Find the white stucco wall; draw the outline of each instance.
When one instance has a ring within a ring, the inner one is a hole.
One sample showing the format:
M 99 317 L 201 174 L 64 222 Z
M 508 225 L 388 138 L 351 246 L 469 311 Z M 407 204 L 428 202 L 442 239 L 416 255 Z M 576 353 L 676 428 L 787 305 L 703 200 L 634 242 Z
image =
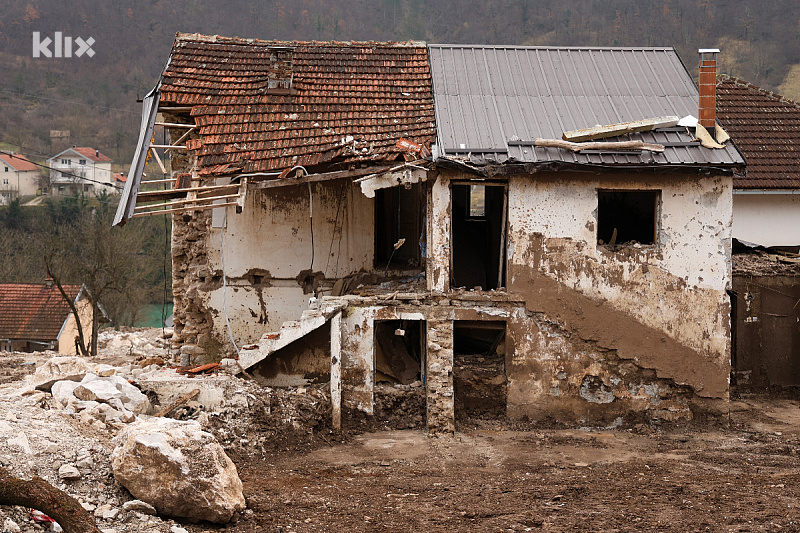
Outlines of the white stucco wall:
M 730 177 L 711 177 L 649 174 L 645 176 L 604 174 L 594 177 L 588 174 L 559 174 L 557 179 L 544 176 L 512 178 L 509 183 L 509 260 L 521 266 L 535 265 L 540 272 L 593 299 L 610 303 L 614 308 L 631 315 L 644 324 L 667 334 L 679 342 L 723 362 L 728 355 L 729 346 L 726 290 L 730 285 L 730 245 L 732 202 L 732 182 Z M 597 188 L 628 190 L 661 190 L 661 206 L 657 229 L 657 245 L 610 250 L 597 244 Z M 516 283 L 525 281 L 511 279 L 509 285 L 513 292 Z
M 306 294 L 296 279 L 300 272 L 310 269 L 312 260 L 312 238 L 308 184 L 294 186 L 249 192 L 243 212 L 237 215 L 228 207 L 226 229 L 212 228 L 209 237 L 209 270 L 223 272 L 222 252 L 224 248 L 224 270 L 228 285 L 225 291 L 223 307 L 223 288 L 219 287 L 209 293 L 209 306 L 214 312 L 215 331 L 226 331 L 225 316 L 226 312 L 238 344 L 258 340 L 264 333 L 278 330 L 283 322 L 299 319 L 312 294 Z M 313 272 L 323 272 L 327 279 L 336 279 L 363 269 L 369 271 L 373 269 L 374 241 L 374 200 L 366 198 L 358 188 L 349 184 L 343 193 L 344 181 L 311 184 L 313 203 Z M 263 270 L 264 281 L 261 287 L 253 286 L 246 276 L 253 269 Z
M 765 246 L 795 246 L 800 245 L 800 191 L 796 190 L 783 193 L 770 192 L 765 194 L 735 191 L 733 197 L 733 237 L 740 240 Z

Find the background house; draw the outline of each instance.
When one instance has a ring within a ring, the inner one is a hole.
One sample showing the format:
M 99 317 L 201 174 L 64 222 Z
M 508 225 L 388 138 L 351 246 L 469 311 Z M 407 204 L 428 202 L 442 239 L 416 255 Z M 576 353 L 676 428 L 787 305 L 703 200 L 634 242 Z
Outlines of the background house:
M 718 117 L 747 162 L 746 172 L 734 178 L 733 237 L 741 242 L 734 248 L 732 306 L 734 384 L 741 388 L 800 385 L 800 262 L 797 255 L 800 245 L 800 104 L 741 80 L 725 77 L 718 80 Z
M 29 352 L 33 351 L 54 350 L 62 354 L 78 355 L 75 340 L 78 334 L 76 321 L 72 312 L 56 286 L 51 281 L 44 284 L 22 284 L 12 283 L 0 284 L 0 350 Z M 64 285 L 63 288 L 78 310 L 85 338 L 90 338 L 92 323 L 92 307 L 85 289 L 78 285 Z
M 5 204 L 14 199 L 21 196 L 31 196 L 36 194 L 39 189 L 40 174 L 39 167 L 21 154 L 8 153 L 0 153 L 0 204 Z
M 285 43 L 180 34 L 159 86 L 144 99 L 144 129 L 117 219 L 162 212 L 173 213 L 173 290 L 175 301 L 175 339 L 186 359 L 237 351 L 240 363 L 266 384 L 281 385 L 330 380 L 334 414 L 357 410 L 373 415 L 386 398 L 385 382 L 398 384 L 421 408 L 420 418 L 433 430 L 453 430 L 455 418 L 466 415 L 612 423 L 621 417 L 684 420 L 727 399 L 730 368 L 728 305 L 733 174 L 744 162 L 733 147 L 705 148 L 686 127 L 677 127 L 678 117 L 698 113 L 699 93 L 673 48 L 556 48 L 423 45 L 419 43 Z M 187 147 L 172 151 L 173 190 L 152 191 L 134 170 L 146 156 L 157 111 L 170 131 L 171 144 Z M 616 133 L 601 147 L 544 147 L 539 139 L 559 140 L 566 130 L 670 116 L 638 133 Z M 628 151 L 619 142 L 643 143 Z
M 112 160 L 94 148 L 88 147 L 73 147 L 63 151 L 49 159 L 51 192 L 55 195 L 88 194 L 96 194 L 103 190 L 109 193 L 115 193 L 118 185 L 111 169 Z

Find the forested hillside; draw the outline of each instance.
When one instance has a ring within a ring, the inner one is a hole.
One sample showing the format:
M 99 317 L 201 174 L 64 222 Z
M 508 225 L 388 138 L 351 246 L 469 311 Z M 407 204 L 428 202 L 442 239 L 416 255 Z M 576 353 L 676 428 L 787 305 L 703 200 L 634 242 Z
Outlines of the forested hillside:
M 756 84 L 800 98 L 800 87 L 800 60 L 800 7 L 796 1 L 711 0 L 666 0 L 660 3 L 625 0 L 232 0 L 224 2 L 209 0 L 133 0 L 129 2 L 108 2 L 101 0 L 5 0 L 0 28 L 0 140 L 20 146 L 31 155 L 50 154 L 66 145 L 88 145 L 98 147 L 117 161 L 128 163 L 136 137 L 140 111 L 136 100 L 154 85 L 177 31 L 284 40 L 424 40 L 429 42 L 546 45 L 635 45 L 676 47 L 690 70 L 694 70 L 698 47 L 720 47 L 722 70 Z M 32 58 L 32 31 L 52 37 L 57 30 L 70 37 L 94 38 L 94 57 Z M 70 139 L 51 139 L 50 130 L 70 130 Z

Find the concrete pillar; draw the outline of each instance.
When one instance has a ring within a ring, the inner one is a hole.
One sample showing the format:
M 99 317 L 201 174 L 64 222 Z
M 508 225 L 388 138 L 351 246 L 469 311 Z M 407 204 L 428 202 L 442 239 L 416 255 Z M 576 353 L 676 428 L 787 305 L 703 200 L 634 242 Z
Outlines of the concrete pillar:
M 330 384 L 332 411 L 332 427 L 335 431 L 341 429 L 342 380 L 341 367 L 341 331 L 342 315 L 340 311 L 330 319 L 330 333 L 331 337 L 330 341 L 331 361 Z
M 429 188 L 427 226 L 428 244 L 427 249 L 426 268 L 427 288 L 432 291 L 445 292 L 449 291 L 450 265 L 451 211 L 451 198 L 450 179 L 440 173 Z
M 427 352 L 426 357 L 427 367 L 426 371 L 427 377 L 426 383 L 427 403 L 427 426 L 430 434 L 443 433 L 453 433 L 455 429 L 454 418 L 453 351 L 453 321 L 448 319 L 437 319 L 430 317 L 427 323 Z

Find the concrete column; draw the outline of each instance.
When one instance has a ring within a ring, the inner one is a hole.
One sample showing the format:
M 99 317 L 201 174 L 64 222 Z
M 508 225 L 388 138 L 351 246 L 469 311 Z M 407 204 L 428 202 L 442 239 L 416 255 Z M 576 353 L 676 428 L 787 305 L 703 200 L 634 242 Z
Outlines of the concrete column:
M 339 312 L 331 318 L 330 325 L 331 329 L 330 332 L 331 337 L 330 341 L 331 361 L 330 384 L 332 411 L 332 427 L 335 431 L 341 429 L 342 380 L 341 367 L 341 332 L 342 314 Z
M 426 267 L 427 289 L 434 291 L 445 292 L 449 291 L 450 266 L 451 214 L 451 198 L 450 179 L 440 173 L 429 188 L 427 227 L 428 243 L 427 250 Z
M 455 429 L 454 418 L 453 354 L 453 320 L 429 318 L 427 325 L 427 378 L 426 382 L 427 404 L 427 426 L 430 434 L 443 433 L 453 433 Z

